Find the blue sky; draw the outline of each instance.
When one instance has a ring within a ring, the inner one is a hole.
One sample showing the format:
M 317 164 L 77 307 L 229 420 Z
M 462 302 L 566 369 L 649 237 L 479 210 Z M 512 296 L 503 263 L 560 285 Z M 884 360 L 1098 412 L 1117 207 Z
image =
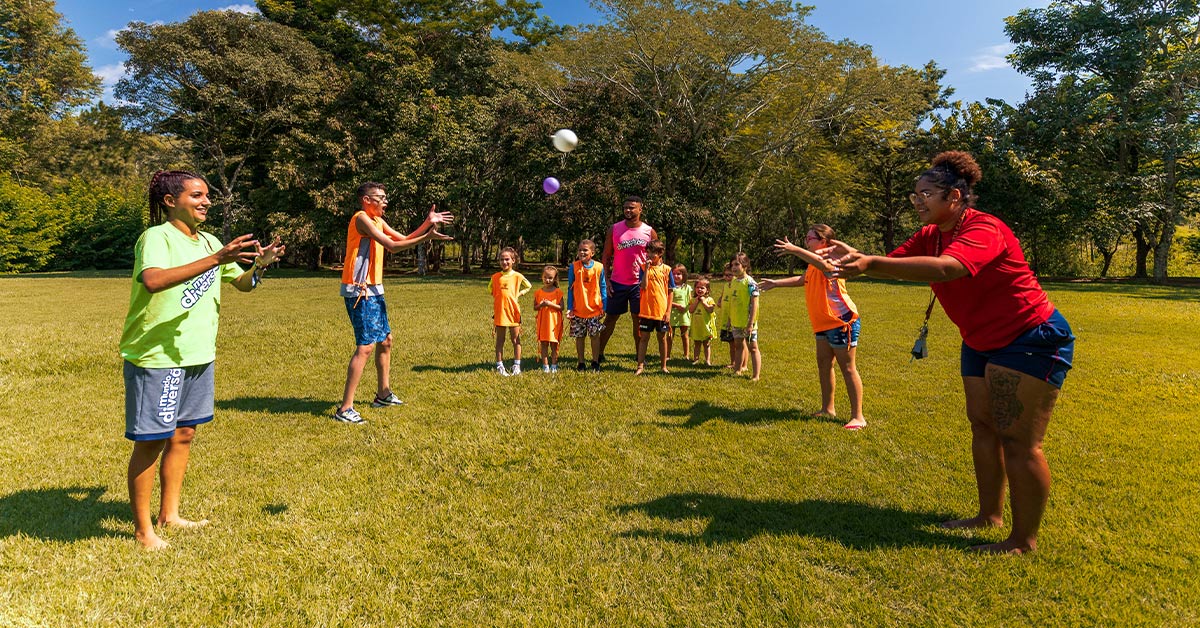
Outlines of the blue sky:
M 1012 49 L 1003 31 L 1003 19 L 1027 7 L 1045 7 L 1049 0 L 971 0 L 955 3 L 933 0 L 815 0 L 808 22 L 824 31 L 832 40 L 848 39 L 871 46 L 883 63 L 919 67 L 932 59 L 948 71 L 943 83 L 956 88 L 953 98 L 968 101 L 999 98 L 1015 103 L 1022 100 L 1031 82 L 1007 65 L 1003 57 Z M 179 21 L 198 10 L 229 8 L 252 12 L 254 3 L 235 0 L 128 0 L 124 1 L 60 0 L 57 8 L 86 43 L 92 67 L 110 87 L 120 75 L 123 56 L 111 37 L 130 21 L 163 22 Z M 600 17 L 584 0 L 542 0 L 543 13 L 559 24 L 595 23 Z

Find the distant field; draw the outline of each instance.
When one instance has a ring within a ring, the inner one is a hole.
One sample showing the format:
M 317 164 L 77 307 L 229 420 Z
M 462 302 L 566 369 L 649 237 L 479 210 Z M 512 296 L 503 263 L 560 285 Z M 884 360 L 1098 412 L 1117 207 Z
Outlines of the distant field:
M 0 626 L 299 626 L 1200 625 L 1200 434 L 1200 289 L 1055 283 L 1045 286 L 1079 335 L 1075 362 L 1045 444 L 1055 481 L 1037 555 L 1022 558 L 969 555 L 963 547 L 1004 537 L 1008 529 L 974 534 L 942 531 L 938 520 L 973 514 L 976 503 L 958 367 L 958 335 L 939 309 L 932 324 L 930 359 L 909 364 L 908 352 L 929 292 L 924 286 L 859 281 L 850 285 L 864 318 L 860 358 L 869 428 L 857 434 L 812 415 L 820 400 L 801 290 L 765 294 L 760 330 L 765 372 L 760 383 L 678 363 L 673 376 L 634 377 L 628 319 L 614 337 L 608 373 L 500 378 L 491 372 L 490 306 L 483 278 L 388 279 L 389 308 L 396 337 L 392 377 L 406 407 L 370 410 L 374 376 L 369 368 L 358 397 L 367 426 L 340 425 L 329 418 L 340 392 L 353 340 L 333 274 L 276 276 L 251 296 L 225 289 L 217 365 L 217 421 L 200 428 L 184 492 L 183 515 L 213 520 L 206 531 L 169 534 L 170 550 L 146 554 L 133 539 L 124 475 L 130 447 L 123 436 L 121 366 L 116 346 L 129 295 L 126 275 L 0 276 Z M 526 333 L 527 369 L 537 351 L 533 335 Z M 849 410 L 839 381 L 839 409 Z

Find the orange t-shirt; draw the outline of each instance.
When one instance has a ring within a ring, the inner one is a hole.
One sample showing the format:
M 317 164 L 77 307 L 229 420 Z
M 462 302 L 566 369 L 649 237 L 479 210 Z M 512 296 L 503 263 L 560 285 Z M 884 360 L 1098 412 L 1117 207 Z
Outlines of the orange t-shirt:
M 543 307 L 537 310 L 536 321 L 539 342 L 547 342 L 558 343 L 563 335 L 563 310 L 557 310 L 551 307 Z M 563 308 L 564 304 L 564 295 L 561 289 L 555 287 L 550 292 L 540 288 L 535 292 L 534 299 L 535 304 L 542 301 L 549 301 Z
M 489 291 L 493 297 L 494 312 L 493 317 L 495 326 L 504 327 L 515 327 L 521 325 L 521 314 L 518 296 L 522 289 L 527 289 L 532 286 L 523 275 L 515 271 L 498 272 L 493 275 L 489 283 Z
M 805 274 L 805 287 L 807 308 L 814 333 L 845 327 L 858 317 L 856 306 L 845 291 L 845 282 L 841 279 L 832 280 L 814 265 L 810 264 Z
M 669 319 L 670 303 L 670 287 L 673 282 L 670 265 L 660 263 L 656 265 L 647 265 L 643 271 L 646 276 L 646 283 L 641 292 L 639 317 L 654 320 L 665 320 Z

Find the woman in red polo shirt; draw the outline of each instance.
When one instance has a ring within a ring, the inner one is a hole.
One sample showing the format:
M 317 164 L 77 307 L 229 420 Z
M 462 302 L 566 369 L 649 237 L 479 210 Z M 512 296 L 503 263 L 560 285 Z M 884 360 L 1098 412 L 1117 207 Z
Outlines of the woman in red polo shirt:
M 973 208 L 973 188 L 983 176 L 971 154 L 954 151 L 939 154 L 917 181 L 911 199 L 925 227 L 886 257 L 865 255 L 839 241 L 824 253 L 835 259 L 837 277 L 872 276 L 929 283 L 948 317 L 958 326 L 962 337 L 961 371 L 972 434 L 972 449 L 980 506 L 976 517 L 942 523 L 946 528 L 982 528 L 1002 526 L 1005 479 L 1010 487 L 1013 525 L 1009 538 L 1000 543 L 976 546 L 976 550 L 1001 553 L 1024 553 L 1036 550 L 1036 537 L 1048 498 L 1051 474 L 1041 448 L 1044 434 L 1073 356 L 1074 337 L 1068 324 L 1047 297 L 1028 265 L 1016 236 L 1000 219 Z

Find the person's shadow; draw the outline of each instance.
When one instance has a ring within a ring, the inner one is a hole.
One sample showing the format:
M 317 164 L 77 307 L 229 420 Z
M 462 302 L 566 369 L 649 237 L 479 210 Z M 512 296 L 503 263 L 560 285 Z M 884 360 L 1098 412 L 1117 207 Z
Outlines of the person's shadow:
M 615 511 L 622 514 L 638 512 L 653 517 L 670 521 L 708 519 L 708 525 L 699 534 L 685 534 L 655 530 L 634 529 L 619 535 L 631 538 L 653 538 L 672 542 L 712 544 L 742 542 L 759 535 L 800 535 L 830 540 L 852 549 L 866 550 L 884 547 L 964 547 L 973 543 L 970 539 L 929 529 L 952 516 L 928 512 L 913 512 L 846 501 L 806 500 L 795 502 L 776 500 L 756 500 L 702 493 L 676 493 L 646 502 L 614 507 Z
M 0 497 L 0 538 L 22 535 L 34 538 L 57 541 L 74 541 L 91 538 L 116 537 L 128 537 L 131 535 L 112 529 L 117 526 L 126 527 L 132 516 L 128 501 L 123 498 L 119 501 L 101 500 L 107 491 L 105 487 L 93 486 L 89 487 L 71 487 L 22 490 Z
M 838 420 L 806 413 L 796 410 L 782 410 L 770 408 L 757 408 L 736 410 L 715 405 L 707 401 L 698 401 L 687 407 L 661 409 L 659 413 L 664 417 L 688 417 L 684 423 L 678 423 L 665 421 L 656 423 L 659 427 L 678 428 L 696 428 L 716 419 L 738 424 L 750 425 L 790 421 L 806 420 L 842 424 Z
M 276 414 L 290 413 L 305 414 L 320 416 L 333 412 L 336 408 L 338 402 L 325 399 L 282 397 L 240 397 L 216 401 L 215 406 L 220 409 L 253 412 L 264 412 Z

